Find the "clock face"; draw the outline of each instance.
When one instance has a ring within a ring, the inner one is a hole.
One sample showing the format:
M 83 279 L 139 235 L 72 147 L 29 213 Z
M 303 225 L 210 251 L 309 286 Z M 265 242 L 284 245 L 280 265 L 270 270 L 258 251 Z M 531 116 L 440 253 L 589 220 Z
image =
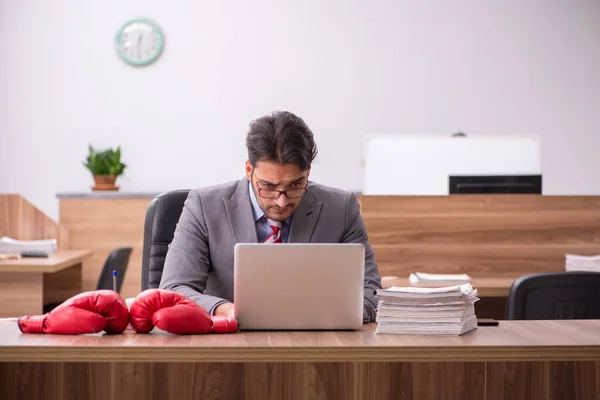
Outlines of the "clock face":
M 128 22 L 121 27 L 117 33 L 115 39 L 115 44 L 117 52 L 122 59 L 128 63 L 134 65 L 148 65 L 157 59 L 163 51 L 163 35 L 159 27 L 152 21 L 145 19 L 135 19 Z

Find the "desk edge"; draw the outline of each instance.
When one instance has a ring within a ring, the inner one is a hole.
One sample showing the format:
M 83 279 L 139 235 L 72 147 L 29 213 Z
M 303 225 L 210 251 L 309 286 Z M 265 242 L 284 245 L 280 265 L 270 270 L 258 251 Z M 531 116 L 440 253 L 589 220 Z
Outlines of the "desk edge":
M 221 348 L 193 347 L 164 347 L 142 348 L 138 347 L 74 346 L 63 347 L 31 346 L 0 347 L 0 362 L 409 362 L 430 361 L 469 362 L 520 361 L 600 361 L 600 345 L 566 346 L 518 346 L 434 347 L 313 347 L 225 347 Z

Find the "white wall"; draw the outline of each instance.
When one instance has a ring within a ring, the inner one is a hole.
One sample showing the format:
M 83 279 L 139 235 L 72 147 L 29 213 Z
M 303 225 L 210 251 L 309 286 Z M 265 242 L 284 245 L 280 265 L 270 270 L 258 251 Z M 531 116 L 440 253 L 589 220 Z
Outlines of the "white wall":
M 385 135 L 368 137 L 365 141 L 362 188 L 362 193 L 366 195 L 447 195 L 451 192 L 450 176 L 476 176 L 541 175 L 540 147 L 538 138 L 522 136 L 507 136 L 453 137 L 429 135 Z
M 159 191 L 173 188 L 202 186 L 242 177 L 245 156 L 244 139 L 248 121 L 275 109 L 288 109 L 302 116 L 314 130 L 321 153 L 313 169 L 313 179 L 350 190 L 361 190 L 362 137 L 371 134 L 448 134 L 460 130 L 470 135 L 541 135 L 545 194 L 600 194 L 600 44 L 600 2 L 593 0 L 468 1 L 330 0 L 291 1 L 107 0 L 99 2 L 75 0 L 0 0 L 0 192 L 20 192 L 54 219 L 59 218 L 55 192 L 89 191 L 92 179 L 82 165 L 88 142 L 100 147 L 120 144 L 129 169 L 120 182 L 123 191 Z M 153 17 L 166 33 L 166 50 L 158 63 L 140 70 L 119 61 L 113 48 L 114 32 L 123 22 L 137 15 Z

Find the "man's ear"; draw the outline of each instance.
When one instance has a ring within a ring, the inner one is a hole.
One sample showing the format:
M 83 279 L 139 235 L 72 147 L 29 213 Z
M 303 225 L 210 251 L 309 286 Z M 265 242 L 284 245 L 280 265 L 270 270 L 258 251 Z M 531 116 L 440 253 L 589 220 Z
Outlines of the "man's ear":
M 253 167 L 249 160 L 246 160 L 245 165 L 245 170 L 247 179 L 250 181 L 252 176 Z

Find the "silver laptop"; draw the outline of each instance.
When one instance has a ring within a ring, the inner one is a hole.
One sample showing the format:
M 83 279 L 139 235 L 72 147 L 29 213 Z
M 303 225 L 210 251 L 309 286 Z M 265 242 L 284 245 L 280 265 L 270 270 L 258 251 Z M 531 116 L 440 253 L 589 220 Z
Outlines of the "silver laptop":
M 241 330 L 353 330 L 362 328 L 364 279 L 364 256 L 365 250 L 363 244 L 313 244 L 309 243 L 287 244 L 242 243 L 235 245 L 234 258 L 234 311 Z

